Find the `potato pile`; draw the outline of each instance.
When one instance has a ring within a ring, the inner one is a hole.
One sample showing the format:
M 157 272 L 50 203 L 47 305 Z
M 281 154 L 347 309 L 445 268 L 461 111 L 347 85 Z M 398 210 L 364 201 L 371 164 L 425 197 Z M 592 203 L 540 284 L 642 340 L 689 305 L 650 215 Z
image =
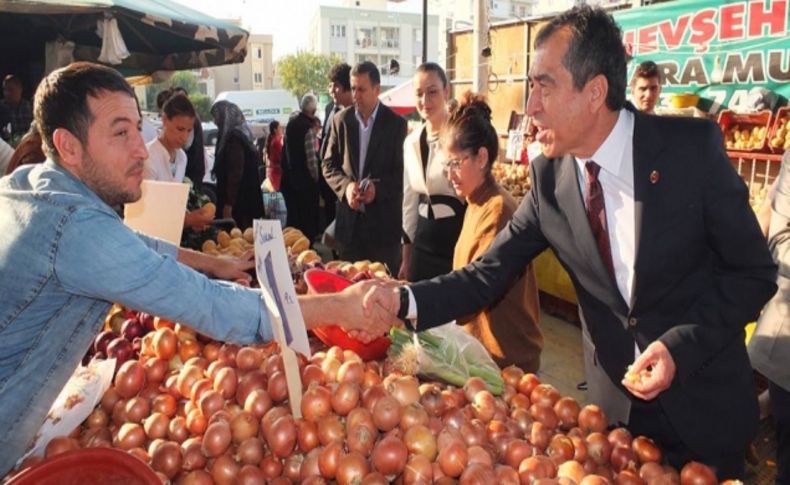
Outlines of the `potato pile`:
M 776 130 L 769 142 L 770 146 L 776 149 L 785 150 L 790 149 L 790 112 L 786 112 L 783 117 L 777 120 Z
M 223 230 L 218 233 L 216 242 L 212 240 L 206 240 L 202 246 L 202 252 L 216 256 L 240 257 L 246 251 L 253 248 L 254 244 L 254 237 L 252 228 L 248 228 L 243 232 L 238 228 L 233 228 L 229 233 Z
M 529 176 L 529 170 L 527 165 L 495 162 L 492 167 L 492 173 L 497 182 L 515 198 L 519 201 L 530 190 L 531 184 Z
M 729 128 L 724 133 L 726 148 L 730 150 L 758 150 L 762 148 L 766 137 L 766 127 L 764 126 L 735 124 Z

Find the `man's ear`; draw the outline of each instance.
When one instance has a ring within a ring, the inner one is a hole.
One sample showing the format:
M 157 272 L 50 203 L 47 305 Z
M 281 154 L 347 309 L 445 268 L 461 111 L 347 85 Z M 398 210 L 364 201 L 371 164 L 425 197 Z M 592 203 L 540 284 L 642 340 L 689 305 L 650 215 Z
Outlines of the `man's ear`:
M 603 74 L 599 74 L 588 81 L 587 88 L 589 95 L 591 109 L 596 112 L 600 107 L 605 105 L 607 95 L 609 86 L 606 78 Z
M 68 130 L 64 128 L 57 128 L 53 134 L 53 142 L 61 163 L 65 166 L 73 167 L 79 165 L 83 157 L 83 147 L 81 141 Z

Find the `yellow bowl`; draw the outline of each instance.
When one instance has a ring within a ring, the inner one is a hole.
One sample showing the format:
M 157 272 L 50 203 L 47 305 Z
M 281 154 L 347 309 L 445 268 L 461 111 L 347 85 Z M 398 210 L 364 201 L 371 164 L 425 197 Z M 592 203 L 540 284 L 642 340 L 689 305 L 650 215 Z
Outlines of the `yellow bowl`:
M 700 97 L 698 95 L 689 93 L 676 93 L 671 95 L 670 100 L 670 104 L 675 108 L 681 108 L 696 107 Z

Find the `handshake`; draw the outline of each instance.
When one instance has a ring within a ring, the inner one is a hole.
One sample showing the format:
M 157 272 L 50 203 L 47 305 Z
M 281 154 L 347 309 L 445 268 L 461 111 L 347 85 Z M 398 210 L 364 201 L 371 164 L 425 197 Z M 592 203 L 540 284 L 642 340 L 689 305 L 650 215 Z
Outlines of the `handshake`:
M 364 280 L 353 285 L 338 293 L 331 295 L 319 295 L 333 298 L 335 305 L 328 305 L 323 308 L 322 316 L 317 321 L 334 321 L 348 332 L 350 336 L 367 343 L 388 332 L 392 326 L 402 327 L 404 322 L 396 317 L 400 308 L 400 300 L 398 288 L 402 283 L 392 280 Z

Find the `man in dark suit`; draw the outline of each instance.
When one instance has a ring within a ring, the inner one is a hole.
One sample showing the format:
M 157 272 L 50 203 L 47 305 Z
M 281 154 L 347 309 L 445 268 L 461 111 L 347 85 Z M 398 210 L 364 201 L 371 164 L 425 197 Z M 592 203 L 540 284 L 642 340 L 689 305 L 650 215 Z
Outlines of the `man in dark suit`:
M 346 63 L 339 63 L 332 68 L 329 74 L 329 90 L 332 101 L 326 106 L 324 122 L 322 132 L 320 156 L 322 160 L 327 150 L 333 118 L 341 110 L 353 104 L 350 77 L 351 66 Z M 322 173 L 319 184 L 321 197 L 324 203 L 323 216 L 320 226 L 321 232 L 335 220 L 337 198 Z
M 335 239 L 338 244 L 341 259 L 351 261 L 368 259 L 385 263 L 392 272 L 399 267 L 402 218 L 403 160 L 403 144 L 406 134 L 406 121 L 377 100 L 380 93 L 380 74 L 374 63 L 365 62 L 355 65 L 351 72 L 351 83 L 354 105 L 339 112 L 333 119 L 328 144 L 323 161 L 323 174 L 339 201 L 336 216 Z
M 693 459 L 715 466 L 720 479 L 742 476 L 745 451 L 756 430 L 758 413 L 752 375 L 744 343 L 744 327 L 776 290 L 776 269 L 748 201 L 747 189 L 727 158 L 717 125 L 698 119 L 663 118 L 640 113 L 625 103 L 626 59 L 620 30 L 606 11 L 581 5 L 551 20 L 536 37 L 536 52 L 529 71 L 531 90 L 526 109 L 538 129 L 537 140 L 543 144 L 543 155 L 531 163 L 532 189 L 487 254 L 463 269 L 432 280 L 394 289 L 381 287 L 369 293 L 366 303 L 379 302 L 422 329 L 474 312 L 501 297 L 523 268 L 542 251 L 551 246 L 574 283 L 597 365 L 616 396 L 627 404 L 624 419 L 633 433 L 648 435 L 661 445 L 670 463 L 678 468 Z

